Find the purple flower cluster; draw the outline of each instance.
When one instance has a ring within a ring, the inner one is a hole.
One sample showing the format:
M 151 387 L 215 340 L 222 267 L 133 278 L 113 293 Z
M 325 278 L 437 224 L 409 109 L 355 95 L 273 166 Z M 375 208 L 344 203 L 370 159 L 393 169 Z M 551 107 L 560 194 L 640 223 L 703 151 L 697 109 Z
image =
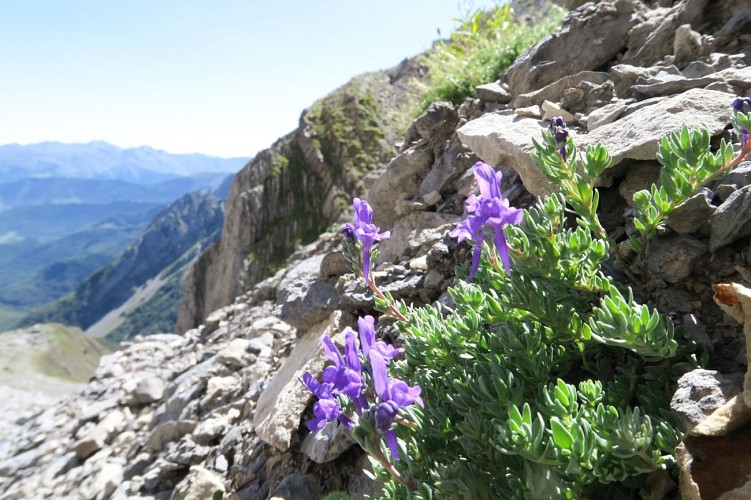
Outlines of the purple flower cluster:
M 388 377 L 388 365 L 393 358 L 402 353 L 404 349 L 398 349 L 382 341 L 376 340 L 374 318 L 369 315 L 358 319 L 358 325 L 361 351 L 357 346 L 354 331 L 348 330 L 345 335 L 344 356 L 327 335 L 322 338 L 322 342 L 324 351 L 333 364 L 326 367 L 323 372 L 323 382 L 319 383 L 308 371 L 304 374 L 301 381 L 318 399 L 313 408 L 314 418 L 307 423 L 308 430 L 317 431 L 324 427 L 328 421 L 337 420 L 348 428 L 353 428 L 353 420 L 345 414 L 337 398 L 344 395 L 352 402 L 358 417 L 367 412 L 374 415 L 376 427 L 388 446 L 394 459 L 399 460 L 396 431 L 393 425 L 396 420 L 399 410 L 416 402 L 423 407 L 420 386 L 409 387 L 403 380 Z M 368 386 L 365 381 L 368 375 L 372 381 L 372 387 Z
M 751 116 L 751 97 L 739 98 L 734 99 L 733 106 L 733 114 L 737 115 L 741 113 Z M 743 127 L 739 127 L 739 133 L 743 148 L 748 143 L 750 132 L 747 128 Z
M 549 129 L 555 138 L 557 150 L 565 163 L 566 160 L 566 144 L 569 134 L 565 122 L 561 116 L 552 118 L 549 124 Z
M 466 208 L 470 215 L 448 234 L 461 242 L 468 239 L 474 243 L 472 264 L 470 269 L 469 280 L 473 278 L 479 266 L 482 247 L 484 241 L 487 236 L 492 235 L 493 241 L 504 265 L 506 272 L 510 274 L 511 267 L 504 229 L 508 224 L 514 225 L 519 223 L 523 216 L 523 211 L 510 206 L 508 199 L 503 197 L 500 187 L 502 174 L 483 162 L 478 162 L 472 167 L 480 189 L 480 196 L 470 195 L 466 201 Z
M 359 241 L 361 245 L 362 257 L 362 266 L 363 276 L 367 284 L 369 284 L 371 263 L 371 253 L 374 243 L 388 239 L 391 236 L 389 230 L 379 234 L 380 229 L 372 224 L 372 220 L 373 212 L 367 201 L 355 197 L 353 201 L 355 212 L 353 224 L 345 223 L 342 233 L 351 243 L 355 244 Z

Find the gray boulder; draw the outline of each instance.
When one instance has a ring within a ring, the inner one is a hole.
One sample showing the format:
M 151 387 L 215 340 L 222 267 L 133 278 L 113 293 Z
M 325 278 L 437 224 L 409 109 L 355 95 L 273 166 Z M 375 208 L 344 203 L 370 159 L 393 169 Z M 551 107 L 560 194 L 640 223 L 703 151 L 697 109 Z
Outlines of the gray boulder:
M 516 60 L 503 76 L 513 94 L 523 94 L 540 88 L 573 73 L 595 69 L 614 59 L 619 52 L 626 48 L 627 34 L 637 23 L 642 6 L 640 2 L 629 0 L 617 0 L 610 2 L 589 3 L 570 13 L 564 20 L 561 27 Z M 587 50 L 572 50 L 575 47 Z

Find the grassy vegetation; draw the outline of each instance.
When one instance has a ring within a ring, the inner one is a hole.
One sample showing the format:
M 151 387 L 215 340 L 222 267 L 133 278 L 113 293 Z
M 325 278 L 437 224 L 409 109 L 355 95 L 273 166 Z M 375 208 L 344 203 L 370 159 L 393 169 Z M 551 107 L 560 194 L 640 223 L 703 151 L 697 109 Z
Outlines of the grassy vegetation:
M 18 322 L 25 316 L 25 311 L 18 310 L 2 307 L 0 307 L 0 332 L 8 330 L 13 329 Z
M 343 164 L 338 166 L 334 160 L 334 165 L 346 172 L 356 172 L 363 173 L 371 171 L 380 156 L 381 149 L 380 142 L 384 135 L 378 106 L 370 89 L 365 89 L 360 92 L 344 92 L 341 88 L 330 97 L 331 102 L 323 100 L 316 102 L 305 116 L 312 127 L 317 147 L 328 161 L 339 159 Z
M 88 337 L 79 328 L 67 327 L 57 324 L 46 325 L 49 346 L 47 350 L 37 353 L 33 359 L 33 363 L 36 370 L 46 375 L 74 382 L 86 382 L 94 372 L 102 355 L 108 351 L 104 346 L 95 340 Z
M 515 22 L 509 5 L 495 7 L 488 12 L 478 11 L 468 16 L 452 34 L 449 40 L 436 43 L 432 49 L 423 56 L 419 64 L 428 71 L 420 81 L 423 93 L 417 112 L 423 112 L 430 104 L 440 101 L 449 101 L 457 105 L 468 97 L 475 96 L 475 86 L 497 80 L 501 72 L 511 65 L 519 55 L 555 29 L 560 23 L 565 13 L 563 9 L 553 7 L 548 16 L 533 27 Z

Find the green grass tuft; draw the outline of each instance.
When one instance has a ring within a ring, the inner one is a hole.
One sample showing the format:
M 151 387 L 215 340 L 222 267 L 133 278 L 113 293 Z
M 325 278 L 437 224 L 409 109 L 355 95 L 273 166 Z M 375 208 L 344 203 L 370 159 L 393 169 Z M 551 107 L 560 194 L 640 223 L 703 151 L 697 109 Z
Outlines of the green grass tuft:
M 519 55 L 550 33 L 559 25 L 565 14 L 564 10 L 556 7 L 551 10 L 548 16 L 534 26 L 514 22 L 512 10 L 508 4 L 503 6 L 497 6 L 488 12 L 478 11 L 468 16 L 452 34 L 449 40 L 438 42 L 420 61 L 421 66 L 427 69 L 427 74 L 422 78 L 423 94 L 417 112 L 423 112 L 432 102 L 449 101 L 457 105 L 475 94 L 475 86 L 497 80 L 501 72 L 510 66 Z

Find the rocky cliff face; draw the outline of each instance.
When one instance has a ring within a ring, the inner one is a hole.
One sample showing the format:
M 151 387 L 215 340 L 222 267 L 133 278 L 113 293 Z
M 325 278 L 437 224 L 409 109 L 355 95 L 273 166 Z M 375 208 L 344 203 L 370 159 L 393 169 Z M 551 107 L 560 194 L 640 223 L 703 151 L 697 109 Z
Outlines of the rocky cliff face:
M 367 466 L 362 453 L 335 425 L 311 435 L 303 424 L 310 415 L 311 397 L 297 379 L 306 369 L 318 377 L 326 361 L 318 340 L 324 332 L 337 340 L 346 326 L 354 326 L 355 316 L 374 311 L 372 296 L 348 269 L 341 253 L 341 235 L 326 232 L 288 258 L 284 268 L 251 286 L 271 270 L 254 267 L 251 262 L 276 263 L 266 252 L 254 261 L 248 251 L 272 251 L 276 240 L 286 245 L 286 227 L 294 216 L 313 233 L 320 214 L 338 214 L 333 191 L 350 192 L 333 167 L 317 173 L 310 158 L 317 150 L 328 166 L 326 146 L 305 149 L 304 126 L 250 163 L 232 187 L 223 240 L 202 261 L 204 272 L 193 271 L 189 325 L 223 301 L 234 303 L 216 310 L 182 336 L 161 335 L 140 339 L 104 360 L 90 384 L 78 396 L 29 420 L 16 438 L 0 447 L 0 492 L 10 498 L 42 496 L 84 498 L 144 496 L 155 498 L 209 498 L 219 493 L 229 498 L 318 499 L 328 492 L 346 490 L 356 499 L 379 490 L 361 471 Z M 737 95 L 751 95 L 749 12 L 745 0 L 722 0 L 722 10 L 698 0 L 645 3 L 638 0 L 605 0 L 584 5 L 569 15 L 560 30 L 536 46 L 498 81 L 478 87 L 478 97 L 455 107 L 444 102 L 432 106 L 411 125 L 401 150 L 373 180 L 368 196 L 382 229 L 392 229 L 392 236 L 381 248 L 383 262 L 375 274 L 381 289 L 414 305 L 446 300 L 445 289 L 453 283 L 453 266 L 467 259 L 467 252 L 445 234 L 462 215 L 466 195 L 474 190 L 470 166 L 480 158 L 504 171 L 504 193 L 516 207 L 528 204 L 534 195 L 550 189 L 529 167 L 530 138 L 539 136 L 543 116 L 566 115 L 580 145 L 597 140 L 606 142 L 617 164 L 601 180 L 601 218 L 612 239 L 623 241 L 629 228 L 626 217 L 632 193 L 657 179 L 656 140 L 682 123 L 707 125 L 714 139 L 728 135 L 731 103 Z M 676 323 L 713 355 L 710 374 L 689 373 L 675 397 L 673 410 L 692 423 L 740 391 L 738 374 L 747 368 L 742 329 L 713 304 L 711 285 L 720 280 L 741 282 L 751 280 L 750 233 L 748 219 L 751 163 L 745 162 L 729 175 L 701 191 L 672 218 L 669 232 L 656 240 L 645 264 L 650 274 L 635 289 L 640 301 L 674 314 Z M 745 483 L 744 460 L 716 461 L 711 453 L 705 463 L 720 463 L 724 470 L 706 472 L 730 487 Z M 300 206 L 289 191 L 294 180 L 303 184 Z M 274 177 L 275 154 L 291 161 Z M 295 150 L 306 161 L 301 168 L 292 165 Z M 380 334 L 393 333 L 385 320 L 379 323 Z M 298 213 L 302 206 L 321 210 L 313 215 Z M 602 54 L 581 56 L 584 48 Z M 283 217 L 269 208 L 276 201 Z M 233 298 L 232 291 L 249 290 Z
M 200 257 L 186 278 L 177 331 L 183 332 L 200 324 L 209 312 L 231 303 L 235 296 L 245 291 L 278 268 L 300 243 L 311 243 L 322 230 L 338 219 L 351 197 L 363 194 L 366 174 L 383 168 L 396 151 L 394 144 L 402 136 L 406 102 L 411 90 L 411 80 L 417 70 L 412 61 L 406 60 L 393 69 L 359 76 L 303 112 L 298 129 L 279 140 L 270 148 L 261 152 L 238 173 L 230 189 L 222 237 L 218 243 Z

